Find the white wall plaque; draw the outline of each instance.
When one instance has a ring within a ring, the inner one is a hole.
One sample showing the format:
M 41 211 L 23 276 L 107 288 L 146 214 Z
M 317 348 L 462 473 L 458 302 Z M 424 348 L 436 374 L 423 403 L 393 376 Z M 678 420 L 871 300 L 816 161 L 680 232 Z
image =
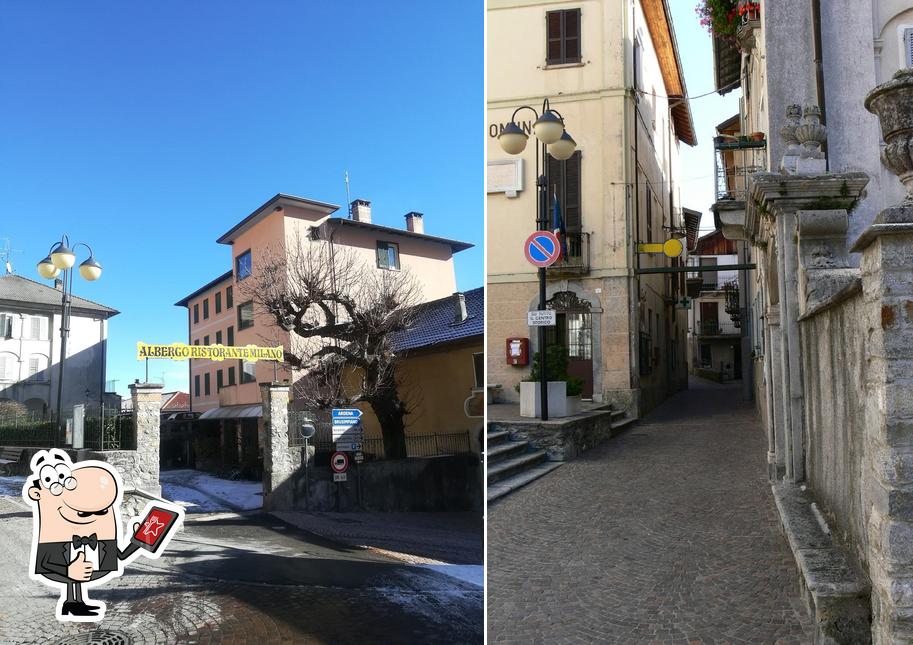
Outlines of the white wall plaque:
M 508 197 L 516 197 L 518 192 L 523 190 L 523 158 L 491 160 L 487 165 L 487 193 L 494 193 L 503 192 Z

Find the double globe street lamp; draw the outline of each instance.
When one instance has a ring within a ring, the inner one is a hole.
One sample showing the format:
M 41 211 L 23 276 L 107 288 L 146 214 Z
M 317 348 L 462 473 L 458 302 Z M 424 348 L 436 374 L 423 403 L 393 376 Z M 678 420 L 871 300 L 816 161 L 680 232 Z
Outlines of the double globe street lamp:
M 67 339 L 69 331 L 71 298 L 72 294 L 73 268 L 76 262 L 75 248 L 82 246 L 88 250 L 90 257 L 79 265 L 79 273 L 86 281 L 96 281 L 101 275 L 103 267 L 95 260 L 93 250 L 87 244 L 80 242 L 71 247 L 68 235 L 63 235 L 62 239 L 51 247 L 48 256 L 38 263 L 37 269 L 40 276 L 47 280 L 55 279 L 62 274 L 62 303 L 60 337 L 60 352 L 57 403 L 57 434 L 55 438 L 55 446 L 65 445 L 65 425 L 62 414 L 62 399 L 64 379 Z
M 548 230 L 548 171 L 547 154 L 559 161 L 564 161 L 572 157 L 576 149 L 576 142 L 566 130 L 562 114 L 550 108 L 549 99 L 545 98 L 540 112 L 527 105 L 518 107 L 513 113 L 510 121 L 503 129 L 498 137 L 499 144 L 506 153 L 513 155 L 521 154 L 526 148 L 529 136 L 516 122 L 516 116 L 522 110 L 531 110 L 537 117 L 531 129 L 540 144 L 536 149 L 537 200 L 536 215 L 537 230 Z M 541 419 L 548 420 L 546 341 L 545 327 L 539 325 L 538 330 L 540 381 Z M 538 268 L 539 289 L 539 311 L 546 310 L 546 269 L 542 267 Z

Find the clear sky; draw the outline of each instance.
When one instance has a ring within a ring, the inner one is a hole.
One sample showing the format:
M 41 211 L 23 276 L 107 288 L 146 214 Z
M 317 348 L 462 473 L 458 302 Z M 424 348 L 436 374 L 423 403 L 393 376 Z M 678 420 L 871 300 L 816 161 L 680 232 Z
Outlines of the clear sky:
M 691 101 L 691 109 L 699 145 L 694 148 L 681 144 L 682 194 L 682 206 L 702 212 L 701 234 L 713 231 L 713 217 L 709 207 L 715 202 L 713 171 L 713 139 L 716 125 L 738 113 L 741 89 L 737 89 L 721 97 L 715 93 Z M 698 0 L 669 0 L 689 96 L 698 96 L 714 90 L 713 59 L 711 38 L 705 28 L 700 25 L 694 10 Z
M 418 2 L 180 1 L 133 2 L 57 1 L 4 3 L 0 34 L 0 247 L 9 238 L 15 272 L 40 280 L 34 267 L 63 232 L 92 246 L 105 274 L 94 284 L 75 277 L 74 293 L 122 311 L 110 322 L 108 375 L 120 393 L 145 370 L 135 359 L 135 343 L 187 341 L 186 311 L 172 304 L 230 268 L 230 249 L 214 240 L 278 191 L 345 205 L 344 171 L 349 171 L 352 197 L 372 200 L 374 222 L 402 228 L 408 210 L 424 212 L 426 232 L 478 245 L 456 256 L 458 289 L 482 286 L 484 185 L 483 4 L 479 1 Z M 186 363 L 152 361 L 149 380 L 165 380 L 166 389 L 187 389 Z

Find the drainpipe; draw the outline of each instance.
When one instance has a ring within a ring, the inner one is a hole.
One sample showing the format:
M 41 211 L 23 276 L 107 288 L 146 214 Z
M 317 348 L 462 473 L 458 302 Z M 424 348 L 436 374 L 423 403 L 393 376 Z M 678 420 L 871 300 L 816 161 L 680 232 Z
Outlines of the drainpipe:
M 624 43 L 631 42 L 631 47 L 625 49 L 625 73 L 628 78 L 627 87 L 629 96 L 625 103 L 625 124 L 630 114 L 634 138 L 633 169 L 630 165 L 630 154 L 625 150 L 625 159 L 628 160 L 625 184 L 627 189 L 633 189 L 633 210 L 630 200 L 626 200 L 627 220 L 627 243 L 628 265 L 639 269 L 640 257 L 635 251 L 634 246 L 636 238 L 639 234 L 639 193 L 637 181 L 638 153 L 636 92 L 633 64 L 634 30 L 634 12 L 629 10 L 630 3 L 624 3 L 623 23 L 625 27 Z M 631 327 L 629 335 L 629 353 L 631 358 L 629 366 L 629 381 L 631 390 L 639 387 L 639 278 L 633 271 L 629 279 L 629 323 Z
M 816 71 L 817 101 L 821 112 L 821 124 L 827 126 L 826 109 L 826 94 L 824 81 L 823 64 L 823 55 L 821 25 L 821 0 L 812 0 L 812 16 L 814 36 L 814 60 Z M 830 160 L 827 154 L 827 140 L 822 145 L 822 149 L 826 156 L 827 170 L 830 171 Z

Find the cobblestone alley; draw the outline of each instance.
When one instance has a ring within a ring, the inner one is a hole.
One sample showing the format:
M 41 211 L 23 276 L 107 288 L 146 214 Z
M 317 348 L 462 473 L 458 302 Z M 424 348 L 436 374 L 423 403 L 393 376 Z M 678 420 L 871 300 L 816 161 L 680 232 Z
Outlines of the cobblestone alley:
M 627 643 L 805 643 L 811 641 L 809 622 L 799 598 L 794 562 L 780 528 L 766 473 L 766 441 L 751 404 L 741 401 L 740 385 L 722 385 L 692 380 L 691 390 L 677 394 L 626 432 L 490 506 L 488 527 L 489 605 L 489 641 L 493 643 L 594 642 Z

